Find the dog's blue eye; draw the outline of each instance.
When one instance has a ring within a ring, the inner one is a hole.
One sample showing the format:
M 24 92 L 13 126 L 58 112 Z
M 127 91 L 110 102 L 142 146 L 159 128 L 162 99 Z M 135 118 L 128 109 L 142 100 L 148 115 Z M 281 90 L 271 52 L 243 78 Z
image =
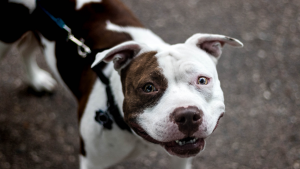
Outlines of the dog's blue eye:
M 144 86 L 143 91 L 147 93 L 153 92 L 157 90 L 156 89 L 153 84 L 148 84 Z
M 205 77 L 199 77 L 198 82 L 198 84 L 203 85 L 207 85 L 208 83 L 208 79 Z

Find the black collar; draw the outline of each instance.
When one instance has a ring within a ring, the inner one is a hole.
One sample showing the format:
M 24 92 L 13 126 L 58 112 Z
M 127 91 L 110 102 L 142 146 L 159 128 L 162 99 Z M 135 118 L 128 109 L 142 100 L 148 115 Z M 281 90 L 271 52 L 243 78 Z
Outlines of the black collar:
M 106 85 L 107 105 L 107 110 L 103 111 L 104 110 L 100 110 L 96 111 L 96 113 L 95 120 L 106 128 L 108 129 L 112 129 L 112 124 L 114 120 L 116 123 L 121 129 L 129 131 L 131 134 L 131 130 L 129 126 L 125 123 L 124 119 L 121 115 L 119 108 L 115 102 L 114 96 L 111 89 L 110 85 L 110 81 L 103 73 L 101 64 L 98 64 L 92 68 L 93 70 L 97 75 L 101 81 L 102 83 Z

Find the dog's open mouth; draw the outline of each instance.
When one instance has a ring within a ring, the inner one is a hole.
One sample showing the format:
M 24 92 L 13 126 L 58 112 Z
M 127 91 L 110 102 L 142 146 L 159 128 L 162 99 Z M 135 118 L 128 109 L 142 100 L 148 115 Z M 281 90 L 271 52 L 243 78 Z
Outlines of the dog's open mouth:
M 171 155 L 175 155 L 180 157 L 185 158 L 197 155 L 200 151 L 204 149 L 205 143 L 205 142 L 204 138 L 188 137 L 181 139 L 168 142 L 161 142 L 154 139 L 149 135 L 138 125 L 134 123 L 131 123 L 131 126 L 139 136 L 143 137 L 146 140 L 153 143 L 158 144 L 159 144 L 167 150 Z
M 205 144 L 205 140 L 203 138 L 187 137 L 186 138 L 169 142 L 161 144 L 170 154 L 175 155 L 180 157 L 184 157 L 184 158 L 193 156 L 197 155 L 200 151 L 204 149 Z

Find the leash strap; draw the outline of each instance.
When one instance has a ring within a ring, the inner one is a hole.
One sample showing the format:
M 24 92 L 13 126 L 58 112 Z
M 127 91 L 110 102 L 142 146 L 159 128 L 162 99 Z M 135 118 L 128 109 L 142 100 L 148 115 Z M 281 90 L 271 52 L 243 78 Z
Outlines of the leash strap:
M 75 43 L 78 47 L 78 53 L 81 57 L 86 58 L 87 55 L 91 53 L 91 52 L 90 48 L 86 45 L 84 44 L 83 40 L 78 40 L 72 33 L 71 29 L 65 23 L 61 18 L 58 18 L 54 16 L 44 8 L 42 6 L 40 3 L 41 3 L 41 0 L 36 0 L 36 2 L 37 6 L 49 16 L 57 25 L 58 26 L 62 29 L 63 29 L 68 32 L 68 36 L 67 39 L 68 39 Z

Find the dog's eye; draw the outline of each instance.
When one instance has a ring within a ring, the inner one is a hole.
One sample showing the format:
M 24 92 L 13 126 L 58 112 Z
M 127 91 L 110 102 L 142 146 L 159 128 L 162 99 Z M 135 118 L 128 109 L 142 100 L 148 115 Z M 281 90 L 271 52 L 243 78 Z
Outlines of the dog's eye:
M 148 93 L 156 91 L 156 89 L 153 84 L 149 83 L 150 84 L 146 84 L 143 89 L 144 92 Z
M 198 84 L 203 85 L 207 85 L 208 83 L 208 79 L 207 78 L 202 76 L 203 77 L 199 77 L 198 82 Z

